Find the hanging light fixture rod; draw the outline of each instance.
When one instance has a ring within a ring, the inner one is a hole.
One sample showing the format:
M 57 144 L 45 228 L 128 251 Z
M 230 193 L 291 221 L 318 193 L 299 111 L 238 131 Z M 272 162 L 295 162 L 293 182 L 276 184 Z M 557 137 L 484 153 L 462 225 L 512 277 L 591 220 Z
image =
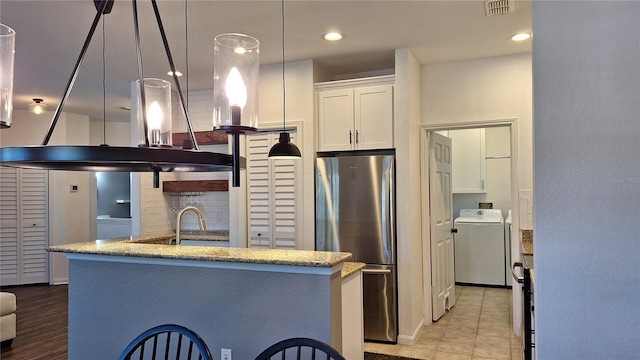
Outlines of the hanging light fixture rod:
M 55 111 L 47 133 L 41 145 L 47 145 L 52 135 L 60 116 L 65 103 L 68 98 L 77 77 L 79 70 L 98 24 L 100 19 L 107 9 L 111 10 L 114 0 L 106 0 L 100 1 L 94 0 L 97 10 L 96 16 L 95 16 L 82 48 L 71 75 L 66 86 L 64 93 Z
M 156 0 L 151 0 L 154 12 L 163 43 L 166 54 L 172 74 L 172 78 L 174 79 L 174 83 L 179 96 L 182 113 L 187 123 L 187 130 L 194 150 L 199 150 L 198 146 L 192 126 L 192 124 L 187 111 L 185 98 L 183 94 L 177 73 L 164 28 L 158 8 Z
M 154 188 L 159 186 L 158 172 L 204 172 L 227 171 L 244 168 L 246 160 L 238 156 L 197 150 L 197 142 L 187 112 L 180 85 L 176 75 L 173 76 L 181 99 L 182 112 L 185 116 L 193 145 L 192 149 L 181 149 L 170 147 L 144 147 L 90 146 L 77 146 L 73 145 L 53 146 L 48 145 L 65 103 L 68 98 L 100 18 L 111 11 L 114 0 L 93 0 L 97 11 L 64 92 L 55 112 L 47 133 L 41 146 L 27 146 L 0 148 L 0 162 L 2 166 L 49 170 L 154 172 Z M 175 75 L 175 69 L 158 10 L 156 0 L 151 0 L 170 65 Z

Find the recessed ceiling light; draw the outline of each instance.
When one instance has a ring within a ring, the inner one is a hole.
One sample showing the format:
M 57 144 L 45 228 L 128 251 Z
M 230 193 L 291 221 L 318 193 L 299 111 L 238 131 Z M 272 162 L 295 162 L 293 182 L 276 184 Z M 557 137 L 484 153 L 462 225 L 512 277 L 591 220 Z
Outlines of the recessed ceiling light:
M 510 40 L 517 42 L 518 42 L 530 39 L 532 36 L 532 34 L 530 33 L 519 33 L 511 36 L 510 35 Z
M 324 39 L 328 41 L 338 41 L 342 39 L 343 38 L 342 34 L 341 34 L 337 32 L 331 32 L 324 35 Z
M 184 75 L 181 72 L 177 71 L 176 72 L 176 76 L 180 77 Z M 172 76 L 173 76 L 173 72 L 172 71 L 168 71 L 167 74 L 167 75 Z

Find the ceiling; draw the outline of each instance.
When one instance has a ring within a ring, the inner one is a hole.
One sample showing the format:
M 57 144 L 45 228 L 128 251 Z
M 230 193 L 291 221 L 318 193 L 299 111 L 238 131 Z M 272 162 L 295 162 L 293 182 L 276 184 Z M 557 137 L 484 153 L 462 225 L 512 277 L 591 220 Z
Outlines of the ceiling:
M 421 64 L 435 63 L 520 53 L 531 52 L 531 40 L 516 44 L 507 38 L 514 33 L 531 30 L 531 2 L 517 0 L 515 13 L 486 17 L 483 1 L 418 1 L 378 1 L 286 0 L 285 5 L 286 61 L 314 59 L 333 74 L 340 75 L 391 69 L 394 65 L 394 49 L 409 47 Z M 14 84 L 14 109 L 26 109 L 33 98 L 43 98 L 51 111 L 55 109 L 63 93 L 96 12 L 92 0 L 3 0 L 0 4 L 0 21 L 16 30 L 16 46 Z M 261 65 L 273 64 L 282 62 L 281 1 L 245 1 L 187 0 L 185 12 L 185 0 L 158 0 L 158 5 L 177 69 L 187 75 L 186 57 L 188 53 L 188 75 L 181 78 L 181 88 L 190 90 L 209 89 L 213 88 L 213 39 L 215 35 L 228 32 L 244 33 L 260 39 Z M 105 16 L 105 83 L 103 92 L 103 24 L 99 24 L 64 110 L 102 119 L 104 108 L 108 121 L 129 121 L 129 112 L 120 108 L 129 106 L 130 83 L 138 78 L 137 71 L 131 1 L 116 0 L 111 14 Z M 170 80 L 166 73 L 169 69 L 150 1 L 140 0 L 138 4 L 144 71 L 145 77 L 158 77 Z M 338 30 L 344 34 L 343 41 L 331 43 L 321 39 L 328 30 Z

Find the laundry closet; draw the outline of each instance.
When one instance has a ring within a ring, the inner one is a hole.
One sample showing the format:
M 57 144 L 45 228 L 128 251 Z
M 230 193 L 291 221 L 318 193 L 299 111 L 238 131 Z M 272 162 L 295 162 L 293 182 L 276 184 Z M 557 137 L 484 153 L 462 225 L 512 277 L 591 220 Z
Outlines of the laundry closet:
M 454 272 L 456 284 L 465 285 L 511 286 L 510 265 L 510 238 L 509 234 L 511 202 L 511 131 L 509 126 L 456 129 L 436 132 L 450 138 L 452 143 L 452 181 L 454 228 Z

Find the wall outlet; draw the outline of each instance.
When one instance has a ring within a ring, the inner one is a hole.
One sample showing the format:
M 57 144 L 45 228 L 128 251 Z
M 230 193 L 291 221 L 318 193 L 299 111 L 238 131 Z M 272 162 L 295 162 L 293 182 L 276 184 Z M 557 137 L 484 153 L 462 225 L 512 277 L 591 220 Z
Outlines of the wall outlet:
M 222 348 L 221 351 L 221 360 L 232 360 L 232 351 L 233 350 L 229 349 Z

